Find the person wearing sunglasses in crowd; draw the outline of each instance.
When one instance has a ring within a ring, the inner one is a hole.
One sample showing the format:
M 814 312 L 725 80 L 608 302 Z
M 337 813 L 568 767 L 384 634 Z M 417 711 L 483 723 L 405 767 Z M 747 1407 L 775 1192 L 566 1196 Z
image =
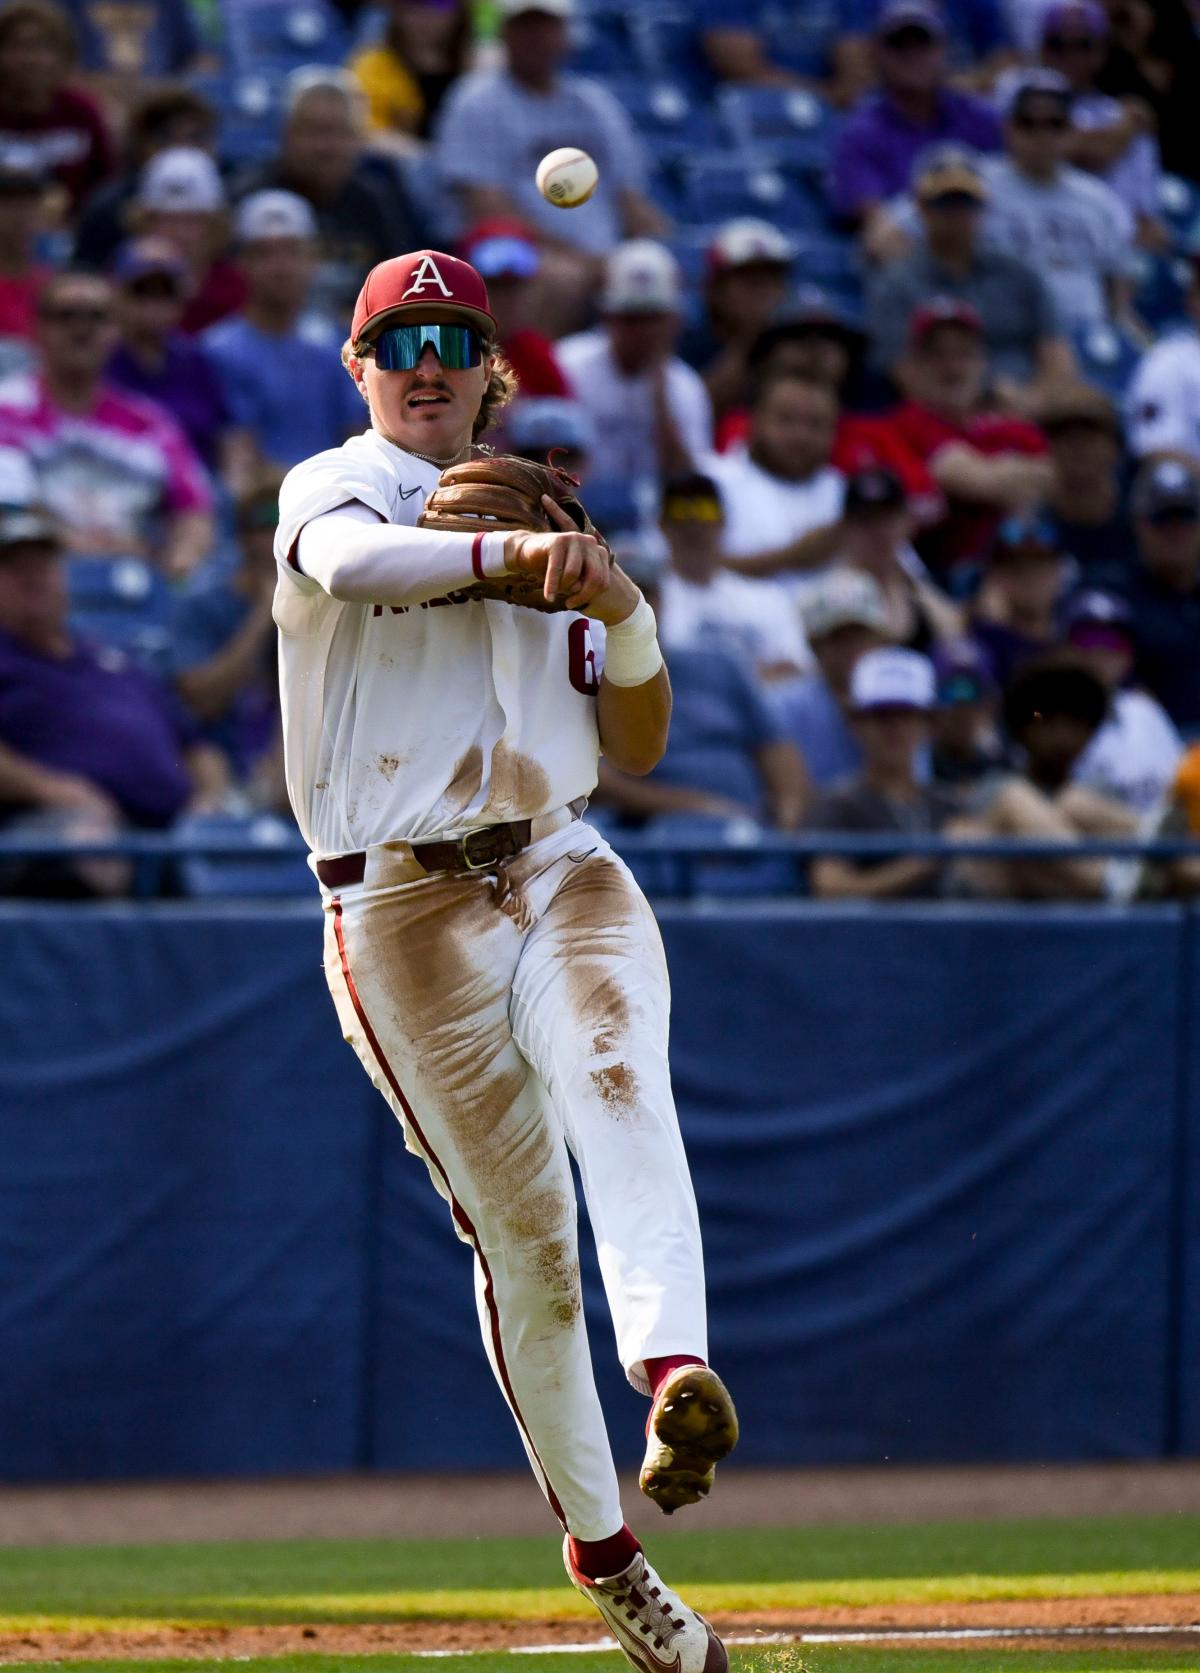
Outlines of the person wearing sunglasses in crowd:
M 673 1105 L 667 1059 L 668 986 L 657 927 L 627 867 L 579 816 L 596 783 L 600 749 L 618 770 L 644 775 L 663 757 L 672 702 L 651 608 L 603 545 L 546 497 L 547 532 L 452 532 L 417 522 L 446 465 L 462 462 L 514 391 L 482 277 L 467 262 L 427 249 L 386 261 L 367 274 L 342 354 L 371 417 L 368 431 L 293 468 L 283 484 L 275 552 L 286 782 L 326 906 L 326 971 L 343 1031 L 450 1207 L 458 1235 L 473 1248 L 484 1342 L 540 1484 L 565 1531 L 569 1578 L 595 1604 L 636 1668 L 656 1644 L 678 1673 L 726 1673 L 728 1656 L 707 1624 L 658 1580 L 625 1522 L 583 1325 L 569 1144 L 580 1164 L 623 1364 L 633 1385 L 653 1398 L 642 1490 L 670 1510 L 707 1494 L 714 1464 L 736 1441 L 736 1420 L 726 1388 L 708 1367 L 701 1254 L 696 1209 Z M 521 608 L 475 587 L 516 574 L 537 578 L 558 611 Z M 691 1412 L 697 1431 L 687 1446 L 671 1444 L 669 1413 Z
M 1013 71 L 1003 82 L 998 94 L 1005 119 L 1006 156 L 985 161 L 984 172 L 990 198 L 986 230 L 1002 248 L 1021 258 L 1043 275 L 1055 300 L 1061 322 L 1069 331 L 1128 316 L 1133 286 L 1133 218 L 1125 203 L 1100 179 L 1070 166 L 1066 160 L 1071 138 L 1072 89 L 1063 76 L 1047 68 Z
M 99 275 L 65 269 L 49 278 L 38 300 L 37 331 L 38 369 L 0 382 L 0 445 L 20 448 L 36 469 L 40 497 L 58 521 L 68 556 L 140 556 L 175 578 L 190 572 L 207 554 L 212 544 L 211 490 L 205 470 L 176 419 L 155 402 L 116 387 L 105 374 L 118 340 L 116 301 L 111 281 Z
M 1067 154 L 1071 162 L 1103 179 L 1134 214 L 1138 245 L 1158 251 L 1169 247 L 1169 234 L 1160 216 L 1159 197 L 1162 173 L 1153 111 L 1143 99 L 1128 95 L 1120 100 L 1098 90 L 1096 79 L 1106 59 L 1109 40 L 1108 18 L 1099 0 L 1058 0 L 1047 8 L 1042 21 L 1041 56 L 1043 65 L 1063 75 L 1072 87 L 1071 126 Z
M 253 461 L 253 445 L 247 433 L 236 429 L 218 374 L 198 342 L 180 329 L 188 289 L 187 268 L 172 244 L 160 237 L 148 235 L 119 247 L 111 268 L 116 286 L 120 341 L 107 366 L 107 377 L 121 388 L 154 401 L 171 413 L 208 469 L 239 480 Z

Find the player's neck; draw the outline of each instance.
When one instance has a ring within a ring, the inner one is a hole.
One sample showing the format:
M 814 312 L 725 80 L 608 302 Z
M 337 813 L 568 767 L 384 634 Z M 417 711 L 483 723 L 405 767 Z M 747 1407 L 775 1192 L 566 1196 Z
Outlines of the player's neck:
M 470 437 L 454 450 L 444 455 L 419 449 L 407 440 L 392 434 L 376 422 L 373 427 L 390 444 L 413 457 L 433 465 L 439 469 L 444 469 L 453 464 L 459 463 L 469 458 L 472 444 Z

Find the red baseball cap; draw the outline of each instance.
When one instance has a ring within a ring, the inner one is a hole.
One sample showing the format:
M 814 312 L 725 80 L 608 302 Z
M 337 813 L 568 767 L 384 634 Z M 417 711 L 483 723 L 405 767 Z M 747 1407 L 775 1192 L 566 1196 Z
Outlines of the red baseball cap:
M 497 329 L 482 276 L 468 263 L 447 253 L 426 249 L 385 260 L 372 268 L 363 284 L 354 311 L 349 340 L 357 343 L 386 316 L 425 313 L 433 306 L 457 311 L 491 336 Z
M 908 332 L 910 344 L 914 347 L 921 346 L 931 332 L 941 326 L 954 325 L 971 331 L 980 336 L 985 334 L 982 318 L 976 309 L 967 302 L 951 297 L 937 297 L 915 308 L 910 318 Z

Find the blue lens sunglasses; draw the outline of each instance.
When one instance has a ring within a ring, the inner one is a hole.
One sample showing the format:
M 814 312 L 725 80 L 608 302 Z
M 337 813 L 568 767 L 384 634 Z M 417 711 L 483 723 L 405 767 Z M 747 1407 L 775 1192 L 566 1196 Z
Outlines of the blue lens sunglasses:
M 483 359 L 483 345 L 479 333 L 469 325 L 457 323 L 404 323 L 385 329 L 367 348 L 373 353 L 378 367 L 385 371 L 408 371 L 416 368 L 427 345 L 433 348 L 444 369 L 457 370 L 479 366 Z

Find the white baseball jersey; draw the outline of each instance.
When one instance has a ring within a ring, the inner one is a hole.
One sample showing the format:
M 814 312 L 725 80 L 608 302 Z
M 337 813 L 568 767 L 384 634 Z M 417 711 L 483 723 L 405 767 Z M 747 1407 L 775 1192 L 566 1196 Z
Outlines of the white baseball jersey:
M 1200 335 L 1190 330 L 1181 330 L 1164 337 L 1146 353 L 1135 372 L 1126 395 L 1129 444 L 1135 458 L 1158 452 L 1176 452 L 1200 457 Z
M 294 467 L 281 487 L 274 617 L 280 631 L 280 670 L 286 781 L 297 823 L 317 860 L 396 840 L 429 841 L 486 825 L 548 813 L 592 792 L 597 778 L 598 737 L 595 707 L 600 633 L 575 611 L 552 614 L 461 596 L 476 580 L 503 572 L 503 535 L 448 534 L 414 527 L 428 493 L 438 482 L 439 469 L 370 431 Z M 299 538 L 319 518 L 324 544 L 343 529 L 349 551 L 366 515 L 396 527 L 386 555 L 341 574 L 336 557 L 314 579 L 300 569 Z

